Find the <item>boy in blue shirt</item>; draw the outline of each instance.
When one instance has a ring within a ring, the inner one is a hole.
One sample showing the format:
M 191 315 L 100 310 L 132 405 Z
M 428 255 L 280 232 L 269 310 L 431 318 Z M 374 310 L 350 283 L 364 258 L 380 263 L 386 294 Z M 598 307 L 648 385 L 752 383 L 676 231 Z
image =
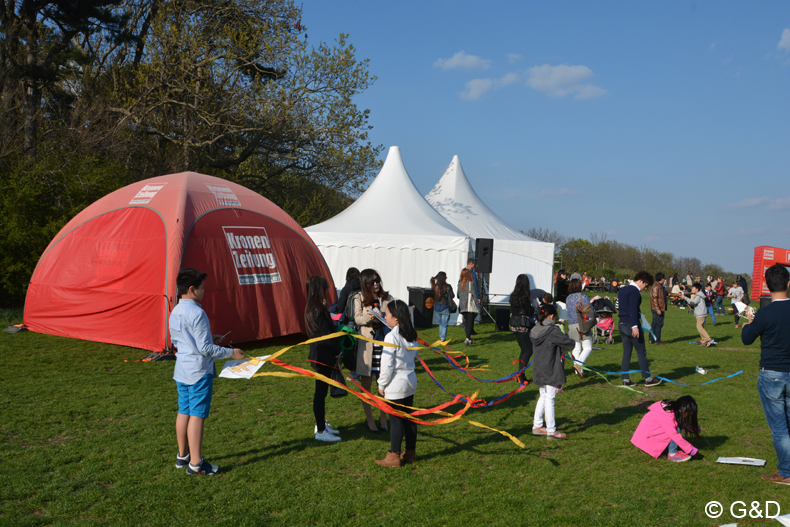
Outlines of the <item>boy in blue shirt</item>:
M 790 323 L 790 303 L 787 292 L 790 285 L 790 274 L 784 266 L 776 264 L 765 270 L 765 282 L 769 290 L 772 300 L 770 304 L 760 310 L 743 325 L 742 342 L 747 345 L 753 343 L 759 335 L 761 340 L 760 370 L 757 387 L 765 415 L 772 433 L 772 439 L 777 456 L 777 472 L 771 475 L 762 475 L 762 478 L 780 484 L 790 485 L 790 431 L 787 417 L 790 413 Z
M 179 407 L 176 424 L 177 439 L 179 452 L 177 456 L 176 468 L 187 468 L 187 474 L 212 475 L 219 471 L 219 466 L 210 464 L 202 458 L 202 444 L 205 420 L 209 414 L 214 378 L 216 374 L 214 359 L 243 359 L 243 352 L 237 348 L 224 348 L 215 344 L 222 340 L 222 336 L 212 336 L 208 317 L 199 304 L 205 293 L 204 284 L 207 274 L 188 268 L 180 271 L 177 277 L 177 287 L 181 300 L 171 313 L 169 320 L 170 335 L 173 346 L 177 349 L 174 376 L 177 386 Z

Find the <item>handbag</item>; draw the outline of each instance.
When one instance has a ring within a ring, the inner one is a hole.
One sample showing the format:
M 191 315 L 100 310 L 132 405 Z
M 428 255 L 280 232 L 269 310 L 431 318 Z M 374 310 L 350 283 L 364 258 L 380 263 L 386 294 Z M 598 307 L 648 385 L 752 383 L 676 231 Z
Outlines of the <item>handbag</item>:
M 448 308 L 450 313 L 456 313 L 458 310 L 458 306 L 454 299 L 450 297 L 450 303 L 448 304 Z
M 349 335 L 358 333 L 353 329 L 342 324 L 338 329 L 348 334 L 339 338 L 339 345 L 342 356 L 342 365 L 350 371 L 356 371 L 357 355 L 357 339 Z
M 533 317 L 529 316 L 528 311 L 524 308 L 518 308 L 523 314 L 511 314 L 509 324 L 512 327 L 523 327 L 529 329 L 534 326 Z
M 578 322 L 579 330 L 582 334 L 587 333 L 594 327 L 597 322 L 595 312 L 591 304 L 583 305 L 582 302 L 582 296 L 580 296 L 579 301 L 576 307 L 576 313 Z
M 348 391 L 344 389 L 337 387 L 333 385 L 330 385 L 330 396 L 333 398 L 337 398 L 344 397 L 348 395 Z M 341 371 L 337 369 L 333 369 L 332 372 L 331 379 L 345 386 L 346 386 L 345 379 Z

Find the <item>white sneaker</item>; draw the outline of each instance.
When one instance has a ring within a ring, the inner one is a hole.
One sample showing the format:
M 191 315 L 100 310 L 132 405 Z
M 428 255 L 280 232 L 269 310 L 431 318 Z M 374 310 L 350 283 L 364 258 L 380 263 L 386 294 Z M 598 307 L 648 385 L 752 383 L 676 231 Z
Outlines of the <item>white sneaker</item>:
M 335 435 L 340 435 L 340 432 L 332 427 L 329 423 L 325 421 L 325 431 Z M 316 424 L 314 427 L 314 433 L 318 434 L 317 426 Z
M 331 433 L 327 430 L 323 431 L 325 432 L 319 433 L 315 433 L 315 439 L 319 441 L 328 442 L 337 442 L 342 441 L 340 437 Z

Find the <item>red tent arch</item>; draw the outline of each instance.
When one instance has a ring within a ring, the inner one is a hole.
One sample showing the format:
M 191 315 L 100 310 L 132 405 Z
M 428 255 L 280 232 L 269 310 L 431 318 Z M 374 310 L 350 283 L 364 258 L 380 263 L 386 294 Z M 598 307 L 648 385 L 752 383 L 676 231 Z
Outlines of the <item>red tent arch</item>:
M 751 300 L 759 300 L 761 295 L 769 295 L 770 293 L 765 282 L 765 272 L 768 268 L 777 263 L 786 266 L 790 266 L 790 249 L 785 249 L 767 246 L 755 247 L 754 258 L 754 264 L 752 278 L 752 285 Z
M 24 320 L 31 331 L 130 346 L 156 351 L 169 347 L 168 317 L 177 300 L 176 275 L 181 268 L 193 267 L 208 273 L 203 305 L 211 321 L 213 333 L 228 333 L 232 342 L 245 342 L 304 331 L 305 281 L 309 276 L 320 274 L 332 285 L 331 275 L 320 252 L 300 225 L 271 201 L 241 185 L 191 171 L 148 179 L 118 190 L 93 203 L 72 219 L 52 240 L 37 264 L 28 288 Z

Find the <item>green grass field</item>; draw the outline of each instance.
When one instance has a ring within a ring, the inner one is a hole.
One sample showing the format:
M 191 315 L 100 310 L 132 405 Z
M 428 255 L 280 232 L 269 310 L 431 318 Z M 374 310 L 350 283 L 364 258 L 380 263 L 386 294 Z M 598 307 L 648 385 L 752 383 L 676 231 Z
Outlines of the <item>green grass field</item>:
M 469 411 L 466 417 L 512 433 L 527 445 L 523 450 L 505 437 L 461 422 L 419 428 L 418 463 L 399 469 L 380 468 L 373 462 L 386 454 L 389 436 L 368 434 L 357 398 L 327 399 L 327 419 L 341 431 L 343 441 L 329 445 L 313 440 L 312 381 L 266 377 L 248 381 L 217 379 L 204 445 L 205 457 L 222 468 L 215 477 L 192 477 L 174 468 L 176 399 L 172 362 L 137 363 L 145 351 L 31 333 L 0 333 L 0 409 L 0 525 L 294 525 L 371 526 L 386 525 L 711 526 L 738 521 L 728 512 L 731 502 L 775 501 L 790 514 L 790 489 L 759 479 L 776 470 L 776 457 L 756 389 L 760 343 L 745 348 L 730 314 L 707 328 L 720 345 L 706 349 L 688 343 L 698 339 L 692 315 L 673 307 L 668 313 L 663 347 L 647 347 L 652 372 L 681 383 L 696 384 L 743 369 L 742 375 L 697 388 L 665 384 L 648 390 L 638 386 L 647 396 L 619 388 L 619 378 L 575 377 L 567 364 L 568 383 L 556 400 L 557 428 L 569 434 L 565 441 L 551 441 L 530 435 L 538 389 L 533 384 L 501 405 Z M 701 451 L 691 462 L 677 464 L 653 459 L 630 444 L 630 437 L 651 402 L 687 394 L 697 398 L 704 438 L 690 440 Z M 477 376 L 495 380 L 513 371 L 519 348 L 509 332 L 498 332 L 490 321 L 479 326 L 474 347 L 464 348 L 462 328 L 450 328 L 451 348 L 468 352 L 472 366 L 490 368 Z M 442 357 L 424 351 L 429 366 L 448 390 L 490 399 L 514 389 L 516 384 L 479 383 L 450 368 Z M 622 351 L 619 335 L 613 344 L 591 354 L 588 364 L 602 370 L 619 371 Z M 418 367 L 419 388 L 414 402 L 425 408 L 449 399 Z M 758 457 L 769 461 L 764 468 L 716 464 L 717 455 Z M 296 336 L 244 347 L 250 355 L 270 353 L 304 338 Z M 301 345 L 280 357 L 288 363 L 306 367 L 307 348 Z M 714 499 L 726 509 L 719 519 L 708 519 L 703 508 Z M 438 328 L 420 331 L 429 342 L 438 338 Z M 19 322 L 20 313 L 2 312 L 6 322 Z M 709 369 L 706 376 L 695 373 L 696 365 Z M 649 313 L 649 298 L 643 298 L 642 309 Z M 268 363 L 261 371 L 278 370 Z

